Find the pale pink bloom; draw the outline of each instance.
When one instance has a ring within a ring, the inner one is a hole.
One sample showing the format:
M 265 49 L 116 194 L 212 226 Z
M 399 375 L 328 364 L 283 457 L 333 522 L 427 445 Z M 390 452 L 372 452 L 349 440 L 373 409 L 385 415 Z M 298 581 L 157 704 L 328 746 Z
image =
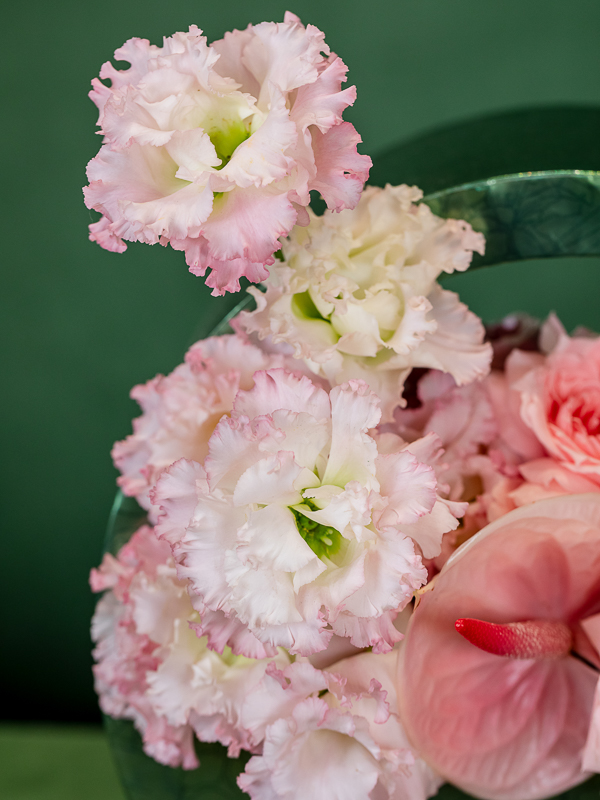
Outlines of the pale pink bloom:
M 228 747 L 230 756 L 237 756 L 241 748 L 251 748 L 249 734 L 239 725 L 239 712 L 247 694 L 262 678 L 269 661 L 236 656 L 229 650 L 220 655 L 209 649 L 207 639 L 198 637 L 194 630 L 201 620 L 192 607 L 184 584 L 178 580 L 169 546 L 157 539 L 152 528 L 145 526 L 137 531 L 116 557 L 106 555 L 99 570 L 92 570 L 91 583 L 95 591 L 109 590 L 99 602 L 92 624 L 92 636 L 96 643 L 94 676 L 102 710 L 114 717 L 132 719 L 141 733 L 146 753 L 162 763 L 191 769 L 198 766 L 193 746 L 194 733 L 201 741 L 218 742 Z M 280 652 L 273 663 L 285 667 L 290 659 Z
M 451 376 L 437 371 L 428 371 L 416 382 L 416 396 L 410 396 L 409 408 L 396 408 L 393 423 L 383 426 L 383 430 L 393 431 L 409 442 L 430 434 L 438 435 L 443 449 L 434 464 L 438 478 L 441 493 L 451 501 L 465 503 L 465 512 L 459 528 L 444 535 L 441 553 L 427 564 L 431 576 L 439 571 L 456 547 L 491 521 L 516 507 L 509 494 L 520 482 L 506 466 L 502 457 L 494 450 L 500 431 L 496 413 L 487 388 L 491 375 L 483 381 L 459 387 Z
M 418 381 L 417 388 L 418 406 L 410 408 L 396 408 L 394 415 L 394 424 L 386 427 L 410 442 L 433 432 L 439 437 L 444 451 L 438 461 L 438 479 L 446 484 L 448 497 L 456 501 L 473 498 L 464 496 L 470 492 L 469 479 L 476 474 L 472 463 L 498 436 L 498 425 L 493 408 L 485 388 L 485 382 L 476 382 L 459 388 L 451 375 L 431 370 Z
M 436 281 L 440 274 L 467 270 L 474 251 L 484 253 L 484 238 L 463 221 L 437 218 L 425 204 L 416 205 L 423 193 L 415 187 L 389 185 L 384 189 L 368 186 L 356 208 L 337 215 L 327 212 L 320 218 L 311 213 L 309 227 L 294 230 L 282 246 L 285 262 L 274 265 L 267 283 L 266 295 L 251 288 L 257 307 L 254 312 L 242 312 L 237 321 L 248 332 L 294 348 L 295 358 L 304 359 L 314 372 L 337 384 L 356 377 L 367 381 L 382 399 L 385 419 L 401 401 L 403 381 L 412 367 L 430 367 L 450 373 L 459 385 L 470 382 L 488 373 L 492 353 L 490 345 L 483 343 L 484 330 L 480 320 L 461 303 L 456 294 L 442 289 Z
M 486 379 L 485 384 L 488 397 L 492 405 L 498 428 L 498 435 L 494 443 L 494 451 L 499 454 L 504 465 L 513 467 L 512 473 L 515 478 L 518 474 L 517 465 L 545 456 L 545 451 L 533 432 L 523 422 L 520 411 L 521 398 L 516 386 L 521 377 L 527 373 L 531 368 L 543 363 L 545 357 L 539 353 L 530 353 L 514 350 L 506 360 L 504 371 L 493 371 Z
M 95 78 L 90 96 L 100 110 L 98 124 L 104 137 L 101 150 L 88 166 L 89 185 L 84 190 L 87 206 L 103 213 L 100 221 L 90 226 L 90 238 L 108 250 L 123 252 L 127 241 L 168 244 L 185 252 L 190 271 L 200 275 L 212 269 L 207 281 L 216 295 L 239 290 L 240 276 L 256 282 L 265 279 L 280 241 L 296 223 L 305 224 L 310 190 L 319 191 L 332 210 L 355 207 L 372 162 L 369 157 L 357 154 L 356 147 L 361 140 L 351 123 L 341 121 L 344 109 L 355 101 L 356 88 L 340 89 L 346 78 L 347 66 L 325 45 L 323 33 L 310 24 L 306 29 L 295 15 L 287 12 L 283 23 L 264 23 L 228 33 L 210 46 L 196 26 L 165 39 L 161 48 L 134 37 L 115 52 L 115 57 L 132 65 L 126 70 L 117 70 L 107 61 L 100 70 L 100 78 L 111 80 L 110 88 Z
M 121 474 L 117 482 L 126 495 L 134 496 L 142 507 L 150 511 L 154 522 L 159 510 L 152 507 L 149 492 L 164 469 L 182 457 L 203 463 L 208 451 L 208 441 L 221 417 L 230 412 L 238 390 L 252 388 L 254 371 L 283 365 L 287 361 L 281 356 L 267 354 L 235 334 L 208 338 L 193 345 L 186 354 L 185 361 L 167 376 L 160 375 L 145 384 L 134 387 L 130 396 L 141 405 L 142 415 L 133 421 L 134 433 L 114 446 L 112 454 L 115 465 Z
M 597 769 L 598 715 L 591 716 L 600 670 L 600 639 L 598 621 L 600 610 L 600 494 L 587 494 L 543 500 L 510 513 L 483 529 L 450 558 L 428 592 L 423 593 L 412 617 L 402 649 L 398 693 L 402 721 L 410 740 L 425 760 L 446 779 L 471 794 L 491 800 L 534 800 L 557 794 L 585 780 L 588 769 Z
M 451 505 L 439 499 L 434 470 L 425 462 L 438 447 L 434 436 L 408 446 L 399 438 L 382 453 L 370 432 L 380 420 L 379 400 L 362 381 L 354 381 L 327 392 L 306 378 L 278 369 L 255 373 L 253 389 L 238 392 L 231 415 L 220 420 L 209 442 L 209 453 L 203 465 L 181 459 L 163 473 L 151 498 L 163 511 L 157 531 L 172 545 L 180 578 L 188 581 L 194 607 L 202 614 L 221 612 L 245 627 L 268 647 L 281 646 L 304 656 L 325 649 L 333 634 L 349 638 L 354 645 L 386 652 L 400 637 L 392 621 L 426 579 L 421 556 L 431 557 L 439 551 L 442 534 L 458 525 Z
M 256 800 L 271 800 L 275 798 L 333 798 L 363 800 L 387 800 L 393 798 L 409 800 L 424 800 L 436 792 L 440 782 L 435 775 L 420 759 L 415 760 L 397 715 L 394 686 L 397 651 L 385 655 L 361 654 L 337 663 L 328 671 L 319 672 L 307 664 L 295 663 L 283 671 L 269 670 L 248 704 L 257 714 L 260 733 L 264 738 L 262 754 L 251 759 L 237 783 Z

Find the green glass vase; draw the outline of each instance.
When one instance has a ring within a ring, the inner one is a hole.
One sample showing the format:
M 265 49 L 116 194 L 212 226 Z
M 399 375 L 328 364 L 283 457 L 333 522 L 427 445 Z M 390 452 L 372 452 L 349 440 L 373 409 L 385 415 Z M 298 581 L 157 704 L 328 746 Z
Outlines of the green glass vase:
M 375 160 L 370 182 L 377 185 L 406 183 L 419 185 L 427 192 L 423 200 L 440 216 L 466 220 L 486 237 L 486 255 L 475 254 L 471 269 L 512 261 L 563 256 L 600 255 L 600 108 L 550 108 L 490 116 L 441 130 L 396 147 Z M 222 745 L 195 743 L 201 767 L 190 771 L 160 765 L 144 754 L 140 737 L 131 722 L 105 717 L 105 727 L 116 766 L 128 800 L 225 800 L 248 797 L 237 787 L 236 777 L 242 771 L 249 756 L 229 760 Z M 147 517 L 136 501 L 118 492 L 108 526 L 105 551 L 115 555 Z M 600 795 L 600 774 L 560 796 L 564 800 L 597 800 Z M 229 319 L 252 301 L 249 297 L 240 302 L 233 296 L 230 311 L 216 330 L 198 330 L 198 338 L 227 332 Z M 464 800 L 469 797 L 448 783 L 439 790 L 439 800 Z

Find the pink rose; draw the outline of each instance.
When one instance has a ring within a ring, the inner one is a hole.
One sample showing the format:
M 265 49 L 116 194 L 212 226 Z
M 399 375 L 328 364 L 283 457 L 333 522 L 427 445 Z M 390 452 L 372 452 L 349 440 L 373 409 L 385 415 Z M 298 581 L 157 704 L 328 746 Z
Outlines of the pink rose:
M 600 487 L 600 339 L 579 337 L 571 338 L 560 328 L 553 351 L 539 364 L 539 357 L 521 355 L 523 359 L 537 359 L 531 362 L 531 367 L 513 387 L 520 393 L 520 411 L 523 421 L 533 432 L 548 454 L 567 470 L 585 478 Z
M 533 800 L 557 794 L 585 780 L 588 770 L 600 771 L 600 691 L 598 687 L 600 664 L 600 494 L 552 498 L 515 510 L 480 531 L 449 560 L 415 610 L 406 635 L 399 672 L 399 701 L 401 718 L 411 743 L 428 764 L 446 779 L 473 795 L 491 800 Z

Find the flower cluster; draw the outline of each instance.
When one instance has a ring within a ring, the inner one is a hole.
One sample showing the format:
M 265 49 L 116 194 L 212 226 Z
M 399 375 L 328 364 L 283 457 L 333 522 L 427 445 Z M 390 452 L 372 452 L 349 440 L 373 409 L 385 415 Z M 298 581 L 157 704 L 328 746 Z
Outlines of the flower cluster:
M 441 781 L 434 772 L 412 753 L 398 715 L 394 687 L 398 652 L 393 651 L 383 660 L 366 653 L 321 670 L 302 659 L 293 663 L 283 649 L 261 658 L 246 658 L 227 649 L 219 654 L 210 648 L 210 641 L 198 633 L 200 618 L 192 607 L 184 585 L 178 578 L 170 550 L 147 525 L 139 529 L 116 557 L 106 554 L 99 570 L 92 570 L 91 584 L 94 591 L 104 591 L 91 626 L 96 645 L 94 674 L 102 710 L 113 717 L 132 720 L 142 735 L 145 753 L 163 764 L 193 769 L 199 766 L 193 743 L 194 734 L 202 742 L 220 742 L 234 758 L 243 748 L 254 754 L 238 783 L 253 797 L 282 796 L 292 788 L 309 796 L 330 796 L 345 785 L 344 796 L 359 799 L 378 785 L 381 798 L 394 798 L 399 787 L 423 799 L 433 793 Z M 327 756 L 339 755 L 324 782 L 321 772 L 304 770 L 306 759 L 322 758 L 325 746 Z
M 443 273 L 466 270 L 485 239 L 466 222 L 434 216 L 415 186 L 364 187 L 371 159 L 357 154 L 358 133 L 341 115 L 354 100 L 354 89 L 341 89 L 347 67 L 327 49 L 322 32 L 287 13 L 283 22 L 252 25 L 209 45 L 195 26 L 155 47 L 134 38 L 115 54 L 132 65 L 122 72 L 105 63 L 92 92 L 105 142 L 88 169 L 87 204 L 102 213 L 90 236 L 108 250 L 123 251 L 126 240 L 167 244 L 186 253 L 187 262 L 218 294 L 239 289 L 239 278 L 266 282 L 249 290 L 256 304 L 231 322 L 234 333 L 207 338 L 190 347 L 183 364 L 131 391 L 142 408 L 131 435 L 112 449 L 121 489 L 147 511 L 148 520 L 118 553 L 108 554 L 90 577 L 93 590 L 102 593 L 92 624 L 96 686 L 104 712 L 134 722 L 149 756 L 168 766 L 198 769 L 194 740 L 224 745 L 229 756 L 251 755 L 237 783 L 254 800 L 428 800 L 446 779 L 484 800 L 541 800 L 578 784 L 600 766 L 600 338 L 583 330 L 570 338 L 554 315 L 543 325 L 514 316 L 486 331 L 479 318 L 438 282 Z M 320 218 L 306 208 L 314 189 L 330 208 Z
M 107 553 L 99 570 L 92 571 L 91 584 L 94 591 L 108 590 L 98 604 L 92 624 L 92 636 L 96 644 L 94 674 L 102 711 L 118 718 L 132 719 L 142 735 L 145 751 L 159 762 L 190 769 L 198 766 L 193 744 L 194 733 L 201 741 L 219 742 L 229 748 L 230 755 L 237 756 L 241 748 L 252 749 L 251 735 L 240 723 L 240 714 L 246 695 L 262 678 L 269 663 L 283 667 L 290 662 L 284 653 L 275 653 L 271 660 L 239 657 L 229 650 L 219 654 L 209 648 L 209 641 L 194 632 L 200 620 L 191 605 L 184 583 L 178 579 L 169 547 L 157 539 L 152 528 L 145 526 L 138 530 L 116 558 Z
M 600 338 L 588 333 L 569 338 L 557 317 L 552 314 L 535 335 L 536 346 L 521 350 L 519 346 L 504 354 L 500 369 L 494 370 L 480 383 L 458 388 L 450 376 L 432 370 L 418 376 L 410 408 L 396 408 L 393 422 L 385 427 L 408 441 L 434 432 L 440 438 L 444 451 L 436 467 L 443 496 L 455 501 L 469 502 L 469 506 L 459 529 L 445 536 L 441 555 L 435 559 L 434 571 L 444 563 L 454 548 L 486 525 L 514 509 L 542 499 L 562 495 L 600 491 L 600 426 L 598 422 L 600 390 Z

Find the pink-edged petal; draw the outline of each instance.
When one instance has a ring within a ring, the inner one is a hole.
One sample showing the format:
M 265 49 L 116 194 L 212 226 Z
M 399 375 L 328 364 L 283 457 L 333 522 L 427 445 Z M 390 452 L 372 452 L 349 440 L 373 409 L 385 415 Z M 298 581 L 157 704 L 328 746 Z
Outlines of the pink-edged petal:
M 261 659 L 274 656 L 277 652 L 275 648 L 260 642 L 237 617 L 225 615 L 222 611 L 212 611 L 206 608 L 203 612 L 199 623 L 189 623 L 197 635 L 207 637 L 207 645 L 210 649 L 222 654 L 225 647 L 229 647 L 235 655 L 242 655 L 248 658 Z
M 212 214 L 204 224 L 202 230 L 207 241 L 210 260 L 221 261 L 241 258 L 265 264 L 272 263 L 273 253 L 279 249 L 279 238 L 288 234 L 296 221 L 297 213 L 286 195 L 269 187 L 261 188 L 249 187 L 243 190 L 235 188 L 215 201 Z
M 298 376 L 281 369 L 257 372 L 254 378 L 255 385 L 252 390 L 238 394 L 234 406 L 234 413 L 252 418 L 257 416 L 268 415 L 280 409 L 299 413 L 303 412 L 312 416 L 317 420 L 328 420 L 331 415 L 331 407 L 327 393 L 305 376 Z
M 161 508 L 163 514 L 156 528 L 157 536 L 173 544 L 180 540 L 191 521 L 198 501 L 198 492 L 206 489 L 206 473 L 200 464 L 181 459 L 164 471 L 152 494 L 152 501 Z
M 359 648 L 372 647 L 375 654 L 382 654 L 390 652 L 395 644 L 403 638 L 394 626 L 393 621 L 394 613 L 388 612 L 376 618 L 366 618 L 356 617 L 351 614 L 342 612 L 332 624 L 333 629 L 339 636 L 348 637 L 353 645 Z
M 250 24 L 244 31 L 237 30 L 226 32 L 223 39 L 213 42 L 211 46 L 214 51 L 220 55 L 215 64 L 215 71 L 223 77 L 228 77 L 236 81 L 241 91 L 249 93 L 255 98 L 259 96 L 260 90 L 260 83 L 247 68 L 244 63 L 243 55 L 246 47 L 253 37 L 253 28 Z
M 342 91 L 341 86 L 346 80 L 347 67 L 339 57 L 332 57 L 327 66 L 319 75 L 316 81 L 299 88 L 291 112 L 291 117 L 301 129 L 305 130 L 308 126 L 315 125 L 323 134 L 335 125 L 342 123 L 342 114 L 345 108 L 353 104 L 356 98 L 356 87 L 350 87 Z
M 266 104 L 270 98 L 269 88 L 271 83 L 282 92 L 290 92 L 305 84 L 315 82 L 319 73 L 318 67 L 323 60 L 320 51 L 329 52 L 328 48 L 324 41 L 324 34 L 311 24 L 305 29 L 299 20 L 290 20 L 283 23 L 263 22 L 253 28 L 254 36 L 244 47 L 243 64 L 260 81 L 262 89 L 259 104 Z
M 440 369 L 451 374 L 459 386 L 483 377 L 489 372 L 492 355 L 491 344 L 483 342 L 484 330 L 481 320 L 459 301 L 459 296 L 436 285 L 427 297 L 432 305 L 431 315 L 437 322 L 436 332 L 429 333 L 419 347 L 414 361 L 415 365 Z
M 123 240 L 113 232 L 111 222 L 107 217 L 103 216 L 98 222 L 89 225 L 89 237 L 90 241 L 97 242 L 102 248 L 113 252 L 122 253 L 128 248 Z
M 400 452 L 387 455 L 379 455 L 376 462 L 377 474 L 381 493 L 388 498 L 388 502 L 377 520 L 379 526 L 401 526 L 405 523 L 411 523 L 431 512 L 436 501 L 437 480 L 433 469 L 425 463 L 421 463 L 411 452 L 405 450 Z
M 250 426 L 246 417 L 239 418 L 223 417 L 217 425 L 209 441 L 209 451 L 205 464 L 209 484 L 212 491 L 220 490 L 232 493 L 242 474 L 264 455 L 266 441 L 271 443 L 271 450 L 276 452 L 280 449 L 283 438 L 266 418 L 262 417 L 258 425 Z M 245 393 L 241 392 L 238 397 Z
M 389 610 L 401 610 L 409 601 L 416 590 L 426 582 L 427 574 L 420 557 L 415 554 L 414 545 L 410 537 L 386 531 L 381 533 L 376 546 L 367 551 L 364 566 L 364 585 L 344 602 L 344 610 L 362 618 L 379 617 Z
M 254 742 L 260 742 L 264 737 L 266 728 L 278 719 L 290 715 L 297 703 L 312 694 L 316 694 L 328 688 L 328 675 L 300 659 L 281 670 L 272 663 L 267 667 L 263 679 L 247 694 L 240 713 L 240 720 L 243 727 L 249 731 Z
M 258 283 L 263 281 L 268 277 L 269 271 L 262 263 L 251 261 L 246 258 L 234 258 L 226 260 L 216 259 L 210 255 L 208 241 L 200 236 L 195 238 L 189 237 L 182 239 L 170 239 L 169 244 L 176 250 L 185 251 L 186 263 L 193 274 L 204 277 L 207 269 L 211 270 L 206 281 L 207 285 L 213 289 L 212 296 L 221 296 L 229 292 L 236 292 L 240 290 L 240 278 L 245 277 L 250 281 Z
M 233 584 L 231 596 L 238 615 L 262 641 L 270 641 L 274 644 L 280 644 L 265 634 L 265 630 L 270 627 L 284 626 L 291 623 L 303 623 L 303 618 L 297 607 L 291 573 L 280 571 L 268 571 L 239 565 L 231 575 Z
M 356 207 L 364 184 L 368 178 L 372 162 L 369 156 L 358 154 L 356 147 L 362 140 L 352 125 L 345 122 L 333 127 L 325 133 L 313 129 L 312 136 L 313 149 L 317 174 L 315 179 L 310 182 L 309 189 L 319 191 L 330 209 L 337 211 Z

